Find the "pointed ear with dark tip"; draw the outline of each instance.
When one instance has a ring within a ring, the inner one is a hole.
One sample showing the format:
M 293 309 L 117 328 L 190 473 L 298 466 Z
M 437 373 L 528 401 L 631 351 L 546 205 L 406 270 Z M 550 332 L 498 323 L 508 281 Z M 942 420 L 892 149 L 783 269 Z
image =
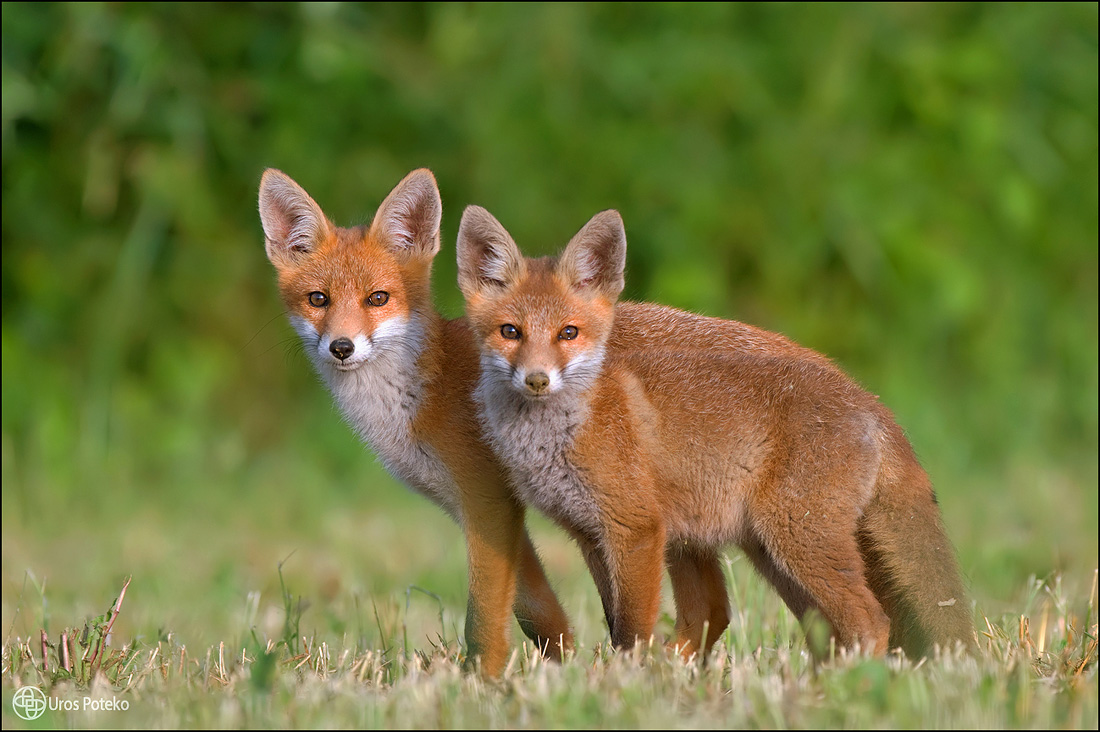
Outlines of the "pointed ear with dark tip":
M 291 264 L 314 251 L 330 229 L 330 225 L 318 204 L 295 182 L 287 175 L 276 169 L 267 169 L 262 176 L 259 193 L 259 212 L 265 235 L 265 245 L 269 260 L 276 266 Z
M 558 273 L 576 289 L 593 291 L 613 301 L 617 299 L 623 290 L 626 253 L 626 238 L 622 218 L 616 210 L 607 210 L 596 215 L 574 236 L 559 259 L 557 266 Z
M 504 288 L 520 279 L 525 271 L 524 259 L 512 238 L 500 223 L 486 210 L 478 206 L 468 206 L 462 216 L 457 243 L 458 271 L 459 286 L 467 301 L 477 295 L 484 295 Z
M 379 207 L 371 226 L 371 232 L 389 246 L 396 255 L 416 258 L 432 258 L 439 251 L 442 205 L 437 183 L 432 173 L 426 169 L 419 169 L 410 173 L 396 186 Z

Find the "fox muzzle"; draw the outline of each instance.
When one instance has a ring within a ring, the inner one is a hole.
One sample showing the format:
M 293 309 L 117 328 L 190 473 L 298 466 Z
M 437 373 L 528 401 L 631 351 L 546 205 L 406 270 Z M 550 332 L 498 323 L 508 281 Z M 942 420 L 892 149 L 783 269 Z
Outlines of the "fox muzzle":
M 550 377 L 545 373 L 540 371 L 530 373 L 525 376 L 524 382 L 529 392 L 533 394 L 541 394 L 546 391 L 550 384 Z
M 350 357 L 355 351 L 355 346 L 352 340 L 346 337 L 342 337 L 335 340 L 330 344 L 329 349 L 330 353 L 336 358 L 343 361 Z

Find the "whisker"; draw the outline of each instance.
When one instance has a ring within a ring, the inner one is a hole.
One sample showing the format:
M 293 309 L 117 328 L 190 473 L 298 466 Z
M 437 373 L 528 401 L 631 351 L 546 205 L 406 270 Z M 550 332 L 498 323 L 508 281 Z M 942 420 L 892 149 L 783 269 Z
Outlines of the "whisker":
M 284 364 L 290 365 L 295 357 L 308 359 L 305 352 L 305 347 L 301 340 L 296 338 L 285 340 L 280 344 L 284 346 Z
M 272 323 L 283 317 L 283 313 L 279 313 L 270 319 L 258 330 L 254 334 L 241 348 L 242 352 L 246 350 L 251 343 Z
M 294 336 L 289 336 L 275 342 L 269 346 L 257 356 L 258 358 L 266 355 L 275 349 L 281 347 L 297 353 L 304 353 L 304 347 L 300 339 Z

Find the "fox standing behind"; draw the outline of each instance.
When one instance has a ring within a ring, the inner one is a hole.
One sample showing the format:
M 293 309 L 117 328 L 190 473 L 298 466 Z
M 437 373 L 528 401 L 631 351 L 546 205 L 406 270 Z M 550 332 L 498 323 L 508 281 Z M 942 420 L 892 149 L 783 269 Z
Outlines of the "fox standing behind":
M 914 658 L 928 653 L 934 644 L 974 643 L 969 607 L 930 481 L 889 411 L 824 357 L 783 337 L 745 325 L 645 304 L 616 303 L 624 285 L 626 236 L 617 211 L 599 213 L 574 237 L 559 258 L 524 259 L 506 230 L 484 208 L 468 207 L 458 237 L 459 281 L 481 353 L 481 375 L 475 396 L 490 441 L 524 500 L 557 521 L 576 538 L 597 583 L 614 644 L 623 648 L 650 637 L 658 614 L 662 568 L 668 563 L 677 611 L 677 641 L 686 652 L 707 651 L 729 624 L 729 603 L 717 552 L 724 544 L 738 544 L 801 621 L 819 611 L 840 645 L 880 654 L 899 646 Z
M 524 526 L 524 512 L 506 483 L 501 468 L 481 438 L 472 396 L 479 359 L 466 319 L 445 321 L 433 308 L 430 296 L 430 268 L 439 247 L 441 201 L 434 177 L 428 170 L 415 170 L 399 183 L 378 209 L 371 225 L 344 229 L 331 224 L 315 201 L 287 175 L 271 168 L 263 174 L 258 201 L 268 257 L 277 271 L 283 303 L 310 359 L 348 421 L 396 477 L 437 504 L 464 527 L 469 571 L 469 600 L 466 628 L 468 660 L 492 676 L 502 671 L 509 652 L 508 629 L 512 607 L 525 633 L 554 658 L 573 644 L 568 620 L 549 585 Z

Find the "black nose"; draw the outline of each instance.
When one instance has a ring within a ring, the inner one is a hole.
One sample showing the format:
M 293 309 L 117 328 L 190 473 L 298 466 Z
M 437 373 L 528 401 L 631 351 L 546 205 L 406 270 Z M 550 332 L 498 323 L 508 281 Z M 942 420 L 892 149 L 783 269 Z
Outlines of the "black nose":
M 354 343 L 346 337 L 342 337 L 337 339 L 330 344 L 330 351 L 337 359 L 344 360 L 353 354 L 354 350 Z

